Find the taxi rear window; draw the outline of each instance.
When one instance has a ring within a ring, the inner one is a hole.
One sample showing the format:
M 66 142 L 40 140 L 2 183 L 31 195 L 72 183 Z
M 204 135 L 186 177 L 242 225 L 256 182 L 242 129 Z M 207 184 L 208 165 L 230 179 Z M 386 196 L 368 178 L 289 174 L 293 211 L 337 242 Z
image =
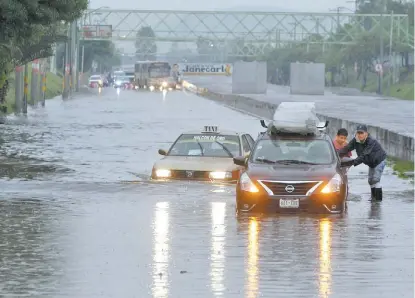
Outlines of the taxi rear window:
M 216 157 L 233 157 L 241 155 L 240 148 L 240 141 L 238 136 L 232 135 L 223 135 L 201 134 L 182 134 L 176 141 L 170 149 L 168 155 L 171 156 L 193 156 Z

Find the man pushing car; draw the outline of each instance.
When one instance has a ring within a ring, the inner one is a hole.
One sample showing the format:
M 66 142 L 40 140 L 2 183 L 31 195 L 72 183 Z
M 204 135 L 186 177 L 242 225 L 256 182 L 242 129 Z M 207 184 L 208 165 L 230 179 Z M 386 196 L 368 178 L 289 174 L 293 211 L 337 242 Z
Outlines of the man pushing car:
M 347 154 L 355 149 L 358 157 L 350 162 L 350 165 L 356 166 L 362 163 L 369 167 L 368 180 L 371 190 L 371 194 L 372 200 L 382 201 L 382 188 L 380 182 L 386 163 L 387 154 L 378 141 L 376 140 L 368 133 L 366 125 L 358 125 L 355 137 L 344 147 L 338 150 L 340 157 L 347 156 Z

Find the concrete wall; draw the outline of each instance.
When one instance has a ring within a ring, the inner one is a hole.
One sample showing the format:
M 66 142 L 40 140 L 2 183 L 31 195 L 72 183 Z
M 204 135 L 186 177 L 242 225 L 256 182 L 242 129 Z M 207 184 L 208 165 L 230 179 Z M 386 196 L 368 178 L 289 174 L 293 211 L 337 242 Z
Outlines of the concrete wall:
M 325 83 L 325 64 L 321 63 L 291 63 L 290 68 L 290 90 L 291 94 L 310 95 L 324 95 Z
M 387 130 L 379 127 L 368 126 L 368 131 L 374 138 L 378 140 L 389 156 L 398 158 L 404 160 L 414 161 L 414 139 L 408 136 L 404 136 Z M 323 115 L 318 115 L 321 120 L 324 121 L 328 120 L 329 122 L 328 132 L 333 138 L 336 134 L 338 129 L 342 128 L 346 128 L 349 133 L 349 140 L 352 136 L 350 135 L 354 134 L 359 123 L 357 123 L 341 119 L 330 117 Z
M 241 112 L 260 117 L 264 119 L 272 119 L 277 105 L 269 103 L 258 101 L 242 95 L 226 95 L 212 92 L 204 88 L 200 88 L 194 87 L 197 89 L 196 93 L 204 97 Z M 377 127 L 368 126 L 369 133 L 379 141 L 390 157 L 394 157 L 400 159 L 410 161 L 414 161 L 414 138 L 406 136 Z M 356 128 L 360 123 L 353 122 L 337 118 L 329 117 L 324 115 L 318 114 L 321 121 L 330 121 L 327 132 L 332 136 L 336 134 L 338 129 L 345 128 L 348 130 L 350 135 L 353 134 Z M 257 125 L 260 125 L 259 120 Z
M 239 62 L 235 62 L 233 66 L 232 83 L 232 94 L 265 94 L 267 90 L 267 66 L 266 62 L 245 62 L 241 61 Z

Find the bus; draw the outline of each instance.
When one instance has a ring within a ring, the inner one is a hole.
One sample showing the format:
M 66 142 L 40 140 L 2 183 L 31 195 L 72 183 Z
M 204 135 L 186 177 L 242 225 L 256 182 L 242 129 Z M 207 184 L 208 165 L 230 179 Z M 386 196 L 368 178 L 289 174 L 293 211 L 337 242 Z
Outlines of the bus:
M 138 88 L 161 89 L 159 90 L 168 89 L 176 89 L 177 82 L 172 76 L 171 71 L 171 67 L 168 62 L 162 61 L 137 61 L 135 64 L 135 84 Z

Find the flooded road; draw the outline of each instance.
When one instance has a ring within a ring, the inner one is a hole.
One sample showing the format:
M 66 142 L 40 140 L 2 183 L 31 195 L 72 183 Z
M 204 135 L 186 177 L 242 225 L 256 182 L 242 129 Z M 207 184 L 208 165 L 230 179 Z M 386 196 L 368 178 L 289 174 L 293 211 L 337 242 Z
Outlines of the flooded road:
M 413 297 L 414 203 L 413 184 L 398 179 L 387 169 L 384 178 L 384 201 L 379 204 L 370 204 L 365 166 L 350 169 L 350 194 L 347 213 L 343 216 L 273 216 L 235 217 L 234 187 L 197 183 L 150 183 L 148 178 L 159 148 L 166 149 L 182 131 L 200 129 L 205 125 L 217 125 L 221 128 L 245 131 L 255 136 L 261 129 L 258 120 L 189 94 L 180 92 L 167 94 L 165 98 L 159 93 L 140 93 L 125 91 L 118 95 L 110 88 L 100 95 L 63 102 L 59 100 L 48 101 L 46 109 L 32 111 L 27 121 L 12 119 L 2 129 L 0 148 L 2 155 L 0 189 L 0 292 L 2 297 L 138 297 L 176 298 L 211 297 L 270 297 Z

